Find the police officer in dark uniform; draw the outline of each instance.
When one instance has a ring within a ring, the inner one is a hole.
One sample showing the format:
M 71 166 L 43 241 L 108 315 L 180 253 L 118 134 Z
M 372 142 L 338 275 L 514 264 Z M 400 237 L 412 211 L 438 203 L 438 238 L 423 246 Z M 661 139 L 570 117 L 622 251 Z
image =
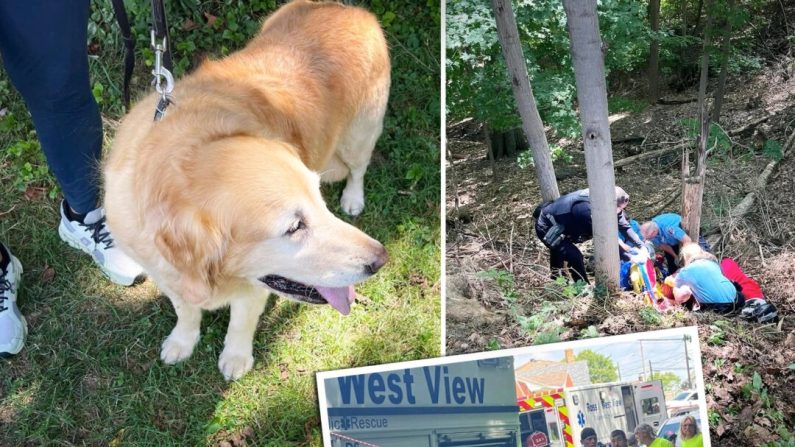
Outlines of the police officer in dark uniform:
M 590 240 L 593 236 L 590 198 L 589 189 L 584 189 L 567 194 L 554 201 L 541 204 L 533 213 L 536 220 L 536 233 L 539 238 L 550 250 L 550 267 L 553 279 L 561 276 L 565 261 L 571 270 L 572 279 L 588 282 L 583 256 L 575 244 Z M 627 240 L 638 246 L 642 245 L 642 241 L 632 229 L 624 212 L 629 200 L 628 194 L 621 187 L 616 187 L 617 218 L 620 232 L 627 236 Z M 626 251 L 625 246 L 620 247 Z

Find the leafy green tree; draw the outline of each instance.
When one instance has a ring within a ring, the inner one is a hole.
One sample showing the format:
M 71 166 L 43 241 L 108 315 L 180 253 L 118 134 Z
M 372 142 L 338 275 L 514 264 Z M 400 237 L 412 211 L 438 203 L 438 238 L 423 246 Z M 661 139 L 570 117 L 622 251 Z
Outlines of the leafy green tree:
M 674 373 L 669 371 L 665 372 L 658 372 L 656 371 L 652 373 L 651 380 L 660 380 L 665 394 L 670 396 L 679 391 L 682 380 L 679 376 Z
M 494 17 L 486 0 L 461 0 L 447 3 L 447 31 L 446 35 L 447 55 L 447 115 L 454 119 L 469 117 L 488 123 L 493 131 L 507 130 L 521 125 L 506 66 L 501 53 Z M 553 128 L 560 136 L 579 137 L 580 130 L 575 107 L 576 99 L 565 12 L 559 0 L 514 1 L 516 20 L 528 71 L 542 121 Z M 646 13 L 642 3 L 634 0 L 603 0 L 598 6 L 600 30 L 605 46 L 605 70 L 632 71 L 645 63 L 648 52 L 649 33 L 644 23 Z
M 613 382 L 618 380 L 618 369 L 616 364 L 608 357 L 590 350 L 585 350 L 576 355 L 575 359 L 578 361 L 586 361 L 588 365 L 590 378 L 593 383 L 598 383 Z

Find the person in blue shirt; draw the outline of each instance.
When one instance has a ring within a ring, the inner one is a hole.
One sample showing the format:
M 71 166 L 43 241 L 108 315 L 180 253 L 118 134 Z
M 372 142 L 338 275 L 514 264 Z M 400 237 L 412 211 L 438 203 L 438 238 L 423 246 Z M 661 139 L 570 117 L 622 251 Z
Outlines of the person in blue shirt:
M 682 228 L 681 225 L 682 217 L 674 213 L 666 213 L 653 218 L 652 220 L 643 224 L 640 229 L 641 235 L 644 239 L 653 243 L 655 247 L 659 248 L 664 252 L 669 273 L 677 272 L 678 267 L 676 261 L 681 247 L 685 244 L 692 242 L 692 240 Z
M 692 298 L 697 302 L 700 309 L 711 310 L 720 313 L 726 313 L 738 310 L 744 305 L 744 298 L 738 292 L 734 284 L 722 274 L 720 267 L 713 256 L 694 243 L 688 243 L 682 249 L 682 257 L 685 264 L 677 273 L 675 277 L 667 279 L 666 282 L 673 287 L 674 300 L 679 304 L 685 304 Z
M 583 256 L 575 244 L 590 240 L 593 236 L 590 198 L 589 189 L 583 189 L 559 197 L 556 201 L 540 204 L 532 214 L 536 219 L 536 234 L 543 244 L 550 249 L 550 267 L 552 280 L 563 275 L 564 262 L 568 264 L 573 280 L 589 281 L 585 268 Z M 624 211 L 629 202 L 629 196 L 621 187 L 616 187 L 616 212 L 620 231 L 635 245 L 641 245 L 641 240 L 631 228 Z M 551 244 L 544 239 L 555 225 L 563 226 L 563 236 L 557 241 Z M 627 250 L 631 248 L 626 243 L 620 242 L 621 248 Z

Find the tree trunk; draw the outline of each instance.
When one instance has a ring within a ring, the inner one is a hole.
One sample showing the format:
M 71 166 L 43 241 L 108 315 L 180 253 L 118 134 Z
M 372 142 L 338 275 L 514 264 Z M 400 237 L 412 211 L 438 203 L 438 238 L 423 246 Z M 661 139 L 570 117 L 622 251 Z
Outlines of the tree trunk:
M 688 31 L 687 20 L 687 7 L 688 1 L 686 0 L 681 0 L 681 7 L 682 25 L 682 29 L 681 33 L 682 37 L 688 36 L 687 35 Z
M 493 136 L 490 129 L 490 126 L 486 123 L 483 128 L 483 132 L 484 138 L 488 148 L 488 156 L 492 170 L 492 176 L 495 181 L 499 178 L 497 173 L 496 164 L 496 156 L 494 152 L 494 141 Z
M 518 129 L 514 129 L 514 132 L 516 140 L 516 145 L 517 153 L 526 151 L 529 147 L 524 133 L 521 128 L 516 128 Z
M 617 290 L 619 275 L 619 266 L 616 207 L 615 182 L 610 132 L 608 120 L 607 96 L 603 56 L 596 12 L 596 1 L 564 0 L 571 43 L 572 58 L 574 67 L 580 118 L 582 126 L 588 182 L 592 212 L 595 260 L 595 271 L 597 290 L 602 286 L 606 286 L 606 290 Z
M 506 157 L 510 158 L 514 156 L 516 152 L 516 141 L 515 134 L 511 128 L 503 133 L 503 137 L 504 141 Z
M 554 200 L 560 196 L 551 157 L 542 122 L 540 118 L 534 98 L 518 34 L 517 26 L 512 8 L 511 0 L 491 0 L 492 5 L 496 20 L 499 38 L 510 76 L 513 90 L 518 106 L 525 133 L 532 152 L 537 177 L 542 197 L 545 201 Z
M 696 176 L 691 176 L 684 180 L 683 185 L 683 209 L 682 214 L 683 218 L 682 223 L 683 228 L 687 234 L 691 237 L 693 241 L 697 241 L 700 233 L 700 217 L 703 198 L 703 194 L 704 186 L 703 179 Z
M 710 26 L 711 22 L 710 11 L 710 0 L 707 0 L 707 15 L 704 34 L 703 51 L 701 63 L 701 74 L 699 88 L 699 113 L 700 131 L 695 172 L 690 172 L 689 154 L 690 150 L 686 149 L 682 165 L 683 193 L 682 227 L 692 240 L 697 241 L 700 233 L 700 226 L 701 208 L 705 183 L 706 167 L 706 148 L 709 134 L 710 122 L 706 104 L 706 91 L 708 76 L 709 57 L 708 48 L 710 40 Z
M 697 9 L 695 26 L 694 27 L 694 34 L 697 34 L 699 30 L 700 22 L 704 4 L 703 0 L 699 0 Z
M 720 113 L 724 96 L 725 85 L 728 72 L 728 62 L 730 54 L 731 44 L 730 45 L 732 27 L 731 26 L 731 21 L 727 16 L 725 26 L 721 51 L 721 67 L 716 91 L 714 96 L 715 100 L 713 108 L 712 121 L 720 123 Z M 735 5 L 735 0 L 729 0 L 727 7 L 727 15 L 732 15 Z
M 648 99 L 651 105 L 656 104 L 658 95 L 658 75 L 659 53 L 659 43 L 656 36 L 651 39 L 648 73 L 648 80 L 649 84 Z M 652 32 L 656 34 L 659 30 L 660 0 L 650 0 L 649 9 L 650 24 Z
M 501 132 L 493 132 L 489 128 L 489 136 L 490 148 L 492 153 L 495 160 L 503 157 L 504 153 L 504 142 L 503 137 Z

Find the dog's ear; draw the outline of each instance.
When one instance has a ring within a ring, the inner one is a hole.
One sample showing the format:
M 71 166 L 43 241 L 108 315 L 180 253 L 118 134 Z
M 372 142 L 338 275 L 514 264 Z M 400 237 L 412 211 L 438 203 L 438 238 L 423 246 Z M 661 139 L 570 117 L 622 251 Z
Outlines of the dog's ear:
M 166 260 L 174 266 L 181 275 L 179 292 L 183 299 L 193 304 L 198 304 L 208 299 L 211 295 L 221 267 L 221 262 L 224 252 L 225 241 L 221 231 L 206 212 L 198 209 L 191 209 L 177 212 L 171 221 L 164 221 L 155 236 L 155 242 L 157 247 Z

